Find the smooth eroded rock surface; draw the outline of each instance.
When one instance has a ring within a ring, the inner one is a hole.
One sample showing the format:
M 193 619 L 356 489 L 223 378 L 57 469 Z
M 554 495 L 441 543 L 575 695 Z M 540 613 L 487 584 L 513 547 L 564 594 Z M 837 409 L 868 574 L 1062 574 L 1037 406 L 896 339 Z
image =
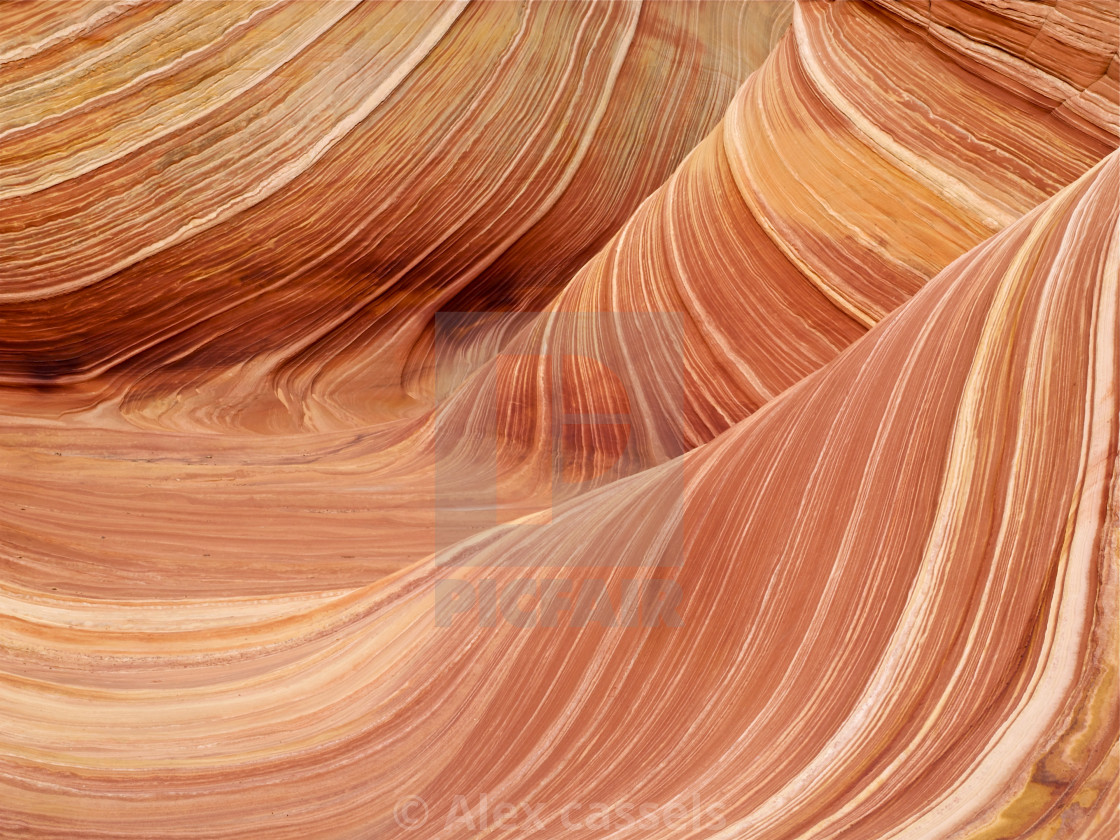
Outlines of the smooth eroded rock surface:
M 890 2 L 87 2 L 0 5 L 0 837 L 369 838 L 405 837 L 876 838 L 1115 837 L 1118 826 L 1117 572 L 1120 559 L 1120 11 L 1114 2 L 957 0 Z

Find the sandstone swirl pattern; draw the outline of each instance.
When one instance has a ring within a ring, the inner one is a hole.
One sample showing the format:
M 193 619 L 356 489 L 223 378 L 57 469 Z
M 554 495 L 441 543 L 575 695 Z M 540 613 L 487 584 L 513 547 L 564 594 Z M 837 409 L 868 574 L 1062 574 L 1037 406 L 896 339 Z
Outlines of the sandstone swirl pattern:
M 0 836 L 11 837 L 1114 837 L 1118 831 L 1117 564 L 1120 559 L 1120 65 L 1115 2 L 1047 2 L 355 3 L 329 2 L 7 4 L 0 10 Z M 658 582 L 678 588 L 680 626 L 602 621 L 527 627 L 462 615 L 443 627 L 434 605 L 448 577 L 473 590 L 544 578 L 577 591 Z M 458 801 L 530 804 L 534 822 L 450 820 Z M 589 804 L 653 803 L 644 820 L 588 819 Z M 429 820 L 401 822 L 406 798 L 421 797 Z

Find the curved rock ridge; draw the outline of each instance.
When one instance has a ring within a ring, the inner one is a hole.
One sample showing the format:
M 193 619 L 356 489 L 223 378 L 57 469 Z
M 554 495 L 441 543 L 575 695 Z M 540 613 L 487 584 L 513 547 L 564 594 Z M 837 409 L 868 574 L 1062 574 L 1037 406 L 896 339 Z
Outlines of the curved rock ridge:
M 206 389 L 208 396 L 192 423 L 226 425 L 230 412 L 251 432 L 350 425 L 347 397 L 358 400 L 361 422 L 404 411 L 400 368 L 435 310 L 539 308 L 719 118 L 727 102 L 789 18 L 789 3 L 635 4 L 536 3 L 517 9 L 498 3 L 236 3 L 224 5 L 141 5 L 106 19 L 85 34 L 0 66 L 7 102 L 0 139 L 0 294 L 7 325 L 0 351 L 0 375 L 7 384 L 52 386 L 96 381 L 128 394 L 131 413 L 159 415 L 165 399 Z M 78 10 L 58 12 L 71 27 Z
M 959 68 L 960 56 L 949 58 L 930 41 L 902 30 L 895 21 L 855 3 L 799 5 L 792 33 L 740 91 L 719 129 L 704 141 L 615 238 L 566 288 L 553 308 L 562 311 L 648 310 L 685 313 L 682 339 L 686 378 L 687 446 L 707 440 L 817 368 L 907 298 L 950 261 L 1070 182 L 1115 146 L 1063 123 L 1030 99 Z M 907 74 L 893 74 L 884 58 L 906 53 Z M 578 353 L 579 339 L 567 342 Z
M 1115 837 L 1120 830 L 1120 602 L 1120 6 L 1087 0 L 920 0 L 851 2 L 109 2 L 0 4 L 0 837 L 525 838 L 910 838 Z
M 959 2 L 932 2 L 928 0 L 873 0 L 881 6 L 918 24 L 979 73 L 997 78 L 1005 85 L 1028 90 L 1060 120 L 1095 133 L 1111 143 L 1120 135 L 1120 122 L 1115 105 L 1120 87 L 1120 64 L 1117 60 L 1117 49 L 1120 44 L 1119 11 L 1114 3 L 1077 0 L 1048 0 L 1039 3 L 990 0 L 963 0 Z

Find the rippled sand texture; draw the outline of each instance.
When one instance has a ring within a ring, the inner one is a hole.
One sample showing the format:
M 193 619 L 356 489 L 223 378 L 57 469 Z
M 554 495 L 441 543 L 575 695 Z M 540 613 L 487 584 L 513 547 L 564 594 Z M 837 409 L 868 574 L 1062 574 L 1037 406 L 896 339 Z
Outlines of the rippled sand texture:
M 1120 560 L 1120 7 L 1109 1 L 355 3 L 351 2 L 33 3 L 0 7 L 0 838 L 718 837 L 723 838 L 1115 837 L 1120 828 L 1118 564 Z M 603 621 L 527 627 L 465 614 L 441 622 L 436 605 L 449 579 L 473 590 L 551 578 L 577 591 L 673 585 L 679 622 Z M 486 824 L 449 818 L 462 800 L 529 804 L 534 818 Z M 587 820 L 588 804 L 653 803 L 646 821 Z M 406 797 L 423 798 L 427 820 L 401 820 Z

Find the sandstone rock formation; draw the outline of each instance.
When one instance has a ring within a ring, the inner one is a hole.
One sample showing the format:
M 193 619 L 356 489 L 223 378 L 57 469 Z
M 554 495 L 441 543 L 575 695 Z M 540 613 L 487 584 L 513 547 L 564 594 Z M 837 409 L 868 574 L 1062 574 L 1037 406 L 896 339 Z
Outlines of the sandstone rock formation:
M 1120 7 L 1090 0 L 882 2 L 232 2 L 29 3 L 0 8 L 0 837 L 620 837 L 653 838 L 1115 837 L 1120 800 L 1117 579 L 1120 556 Z

